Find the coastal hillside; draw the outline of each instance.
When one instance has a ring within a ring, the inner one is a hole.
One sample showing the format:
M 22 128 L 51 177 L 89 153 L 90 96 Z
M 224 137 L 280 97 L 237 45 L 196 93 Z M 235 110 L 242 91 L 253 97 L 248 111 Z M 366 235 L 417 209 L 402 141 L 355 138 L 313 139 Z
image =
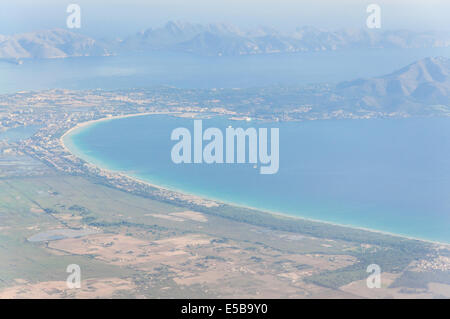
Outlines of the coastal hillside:
M 205 106 L 216 107 L 209 101 L 220 100 L 225 108 L 238 112 L 245 113 L 249 116 L 286 121 L 297 120 L 336 119 L 342 118 L 363 119 L 372 118 L 426 116 L 450 116 L 450 59 L 445 57 L 431 57 L 419 60 L 391 73 L 377 77 L 347 81 L 335 84 L 329 83 L 322 83 L 303 86 L 283 87 L 266 87 L 243 90 L 231 90 L 223 89 L 204 93 L 204 99 L 198 101 Z M 249 95 L 257 95 L 258 99 L 249 100 Z
M 349 97 L 356 97 L 355 105 L 377 109 L 409 111 L 420 111 L 422 107 L 450 107 L 450 59 L 443 57 L 430 57 L 415 62 L 390 74 L 379 77 L 367 79 L 359 79 L 352 81 L 341 83 L 337 85 L 337 92 L 342 96 Z

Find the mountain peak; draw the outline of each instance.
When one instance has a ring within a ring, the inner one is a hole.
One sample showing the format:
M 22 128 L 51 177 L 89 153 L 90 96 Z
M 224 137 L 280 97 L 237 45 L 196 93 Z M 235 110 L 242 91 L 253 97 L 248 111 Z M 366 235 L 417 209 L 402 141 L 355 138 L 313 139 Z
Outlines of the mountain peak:
M 380 105 L 384 104 L 394 106 L 400 100 L 405 100 L 421 102 L 426 102 L 430 104 L 437 104 L 448 105 L 450 94 L 450 59 L 445 57 L 429 57 L 414 62 L 392 73 L 382 76 L 370 79 L 359 79 L 354 81 L 342 82 L 336 86 L 344 95 L 359 97 L 370 97 L 373 101 L 377 100 Z

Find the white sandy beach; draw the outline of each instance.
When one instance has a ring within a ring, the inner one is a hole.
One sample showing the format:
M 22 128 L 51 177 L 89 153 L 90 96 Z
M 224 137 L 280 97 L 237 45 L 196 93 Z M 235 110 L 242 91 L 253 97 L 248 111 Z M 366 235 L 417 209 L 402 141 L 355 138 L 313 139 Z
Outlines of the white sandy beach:
M 156 184 L 141 179 L 127 174 L 123 172 L 104 168 L 90 163 L 92 165 L 96 166 L 100 169 L 109 173 L 124 176 L 139 183 L 141 183 L 160 190 L 174 192 L 186 197 L 197 200 L 210 201 L 219 204 L 225 204 L 237 207 L 245 208 L 263 212 L 279 217 L 290 218 L 314 222 L 349 228 L 386 235 L 408 239 L 421 241 L 439 245 L 450 246 L 450 244 L 419 238 L 373 229 L 351 225 L 343 224 L 291 215 L 284 213 L 275 211 L 271 211 L 244 205 L 228 202 L 214 198 L 209 198 L 190 193 L 186 191 L 173 188 L 169 188 Z M 132 117 L 152 115 L 173 115 L 180 114 L 180 112 L 149 112 L 145 113 L 139 113 L 116 116 L 111 116 L 80 123 L 71 128 L 62 135 L 59 142 L 66 151 L 74 155 L 72 151 L 65 145 L 64 138 L 75 131 L 89 126 L 96 123 L 112 120 Z

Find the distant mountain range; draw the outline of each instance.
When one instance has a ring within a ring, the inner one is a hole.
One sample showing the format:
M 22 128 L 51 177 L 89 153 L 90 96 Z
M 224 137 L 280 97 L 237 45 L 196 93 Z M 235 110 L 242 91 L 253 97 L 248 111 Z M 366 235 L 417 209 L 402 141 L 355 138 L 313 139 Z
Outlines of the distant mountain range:
M 329 31 L 311 27 L 302 27 L 290 33 L 281 32 L 271 28 L 263 27 L 248 31 L 244 31 L 234 26 L 226 24 L 217 24 L 203 25 L 180 22 L 169 22 L 163 28 L 149 29 L 139 33 L 124 40 L 120 45 L 127 50 L 138 50 L 142 51 L 160 49 L 166 49 L 196 53 L 206 55 L 242 55 L 287 52 L 296 52 L 319 51 L 359 48 L 417 48 L 450 47 L 450 32 L 424 32 L 420 33 L 409 31 L 384 31 L 363 29 L 359 30 L 351 30 Z
M 235 26 L 226 24 L 215 24 L 203 25 L 184 22 L 169 22 L 162 27 L 143 31 L 125 38 L 108 41 L 100 41 L 84 35 L 63 29 L 58 29 L 6 36 L 0 35 L 0 59 L 49 58 L 60 58 L 78 56 L 100 56 L 133 52 L 148 52 L 158 50 L 181 51 L 204 55 L 241 55 L 298 52 L 367 48 L 425 48 L 450 47 L 450 32 L 385 31 L 364 29 L 331 31 L 310 27 L 303 27 L 289 33 L 281 32 L 271 28 L 263 27 L 251 30 L 242 30 Z

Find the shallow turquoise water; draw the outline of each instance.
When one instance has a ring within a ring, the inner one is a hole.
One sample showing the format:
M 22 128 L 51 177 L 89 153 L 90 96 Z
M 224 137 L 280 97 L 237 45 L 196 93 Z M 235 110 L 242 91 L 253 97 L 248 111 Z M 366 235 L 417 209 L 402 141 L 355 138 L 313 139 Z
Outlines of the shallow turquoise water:
M 216 199 L 297 216 L 372 229 L 443 242 L 450 242 L 450 118 L 366 120 L 313 121 L 298 123 L 275 123 L 239 122 L 218 118 L 203 121 L 204 128 L 215 127 L 225 130 L 228 125 L 236 127 L 280 127 L 280 171 L 274 175 L 262 175 L 251 164 L 173 164 L 169 153 L 175 142 L 170 140 L 170 132 L 177 127 L 193 128 L 193 120 L 159 115 L 154 115 L 101 122 L 79 130 L 66 137 L 67 146 L 79 156 L 91 162 L 109 169 L 119 170 L 156 184 Z

